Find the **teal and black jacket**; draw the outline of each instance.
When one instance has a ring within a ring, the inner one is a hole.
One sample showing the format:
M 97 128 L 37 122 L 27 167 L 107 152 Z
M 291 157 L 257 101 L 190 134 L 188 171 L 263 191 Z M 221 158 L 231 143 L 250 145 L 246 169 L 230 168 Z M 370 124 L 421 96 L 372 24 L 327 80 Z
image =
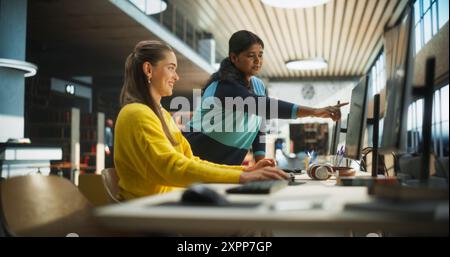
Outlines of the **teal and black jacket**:
M 200 158 L 211 162 L 230 165 L 241 165 L 249 149 L 252 148 L 254 155 L 265 155 L 264 133 L 261 129 L 261 125 L 263 121 L 261 114 L 265 114 L 266 119 L 276 118 L 281 119 L 295 119 L 296 117 L 298 106 L 294 104 L 270 98 L 266 96 L 266 90 L 263 82 L 258 77 L 251 77 L 251 84 L 249 88 L 240 81 L 231 80 L 214 81 L 207 86 L 201 98 L 201 103 L 195 112 L 192 119 L 188 124 L 187 130 L 184 135 L 190 143 L 193 153 Z M 255 103 L 253 108 L 250 107 L 239 110 L 226 105 L 226 100 L 241 98 L 245 102 Z M 272 106 L 277 106 L 277 113 L 272 108 L 272 114 L 270 108 Z

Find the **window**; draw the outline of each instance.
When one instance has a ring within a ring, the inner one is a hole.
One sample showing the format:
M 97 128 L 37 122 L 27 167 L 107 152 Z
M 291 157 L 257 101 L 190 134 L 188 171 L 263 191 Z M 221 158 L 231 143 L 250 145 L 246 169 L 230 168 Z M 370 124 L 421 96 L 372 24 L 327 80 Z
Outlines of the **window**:
M 432 134 L 432 146 L 435 154 L 439 157 L 449 157 L 449 107 L 449 85 L 446 86 L 436 91 L 435 92 L 433 102 Z M 418 152 L 420 146 L 422 141 L 423 101 L 421 98 L 411 104 L 408 111 L 408 152 Z
M 416 53 L 418 53 L 423 46 L 435 35 L 436 35 L 440 28 L 442 28 L 448 21 L 449 17 L 449 0 L 416 0 L 414 5 L 415 11 L 415 25 L 416 47 Z
M 449 17 L 449 0 L 416 0 L 414 5 L 415 9 L 415 25 L 416 47 L 417 54 L 423 46 L 448 22 Z M 448 114 L 449 105 L 448 101 L 449 97 L 449 87 L 448 85 L 435 92 L 433 104 L 432 139 L 432 143 L 434 151 L 438 157 L 449 156 L 449 112 Z M 407 137 L 408 141 L 408 152 L 418 152 L 422 139 L 423 101 L 424 100 L 420 99 L 410 104 L 408 112 L 408 133 Z M 372 96 L 380 92 L 386 86 L 386 76 L 385 57 L 383 51 L 369 70 L 369 75 L 371 76 L 372 88 Z M 380 119 L 380 132 L 383 127 L 382 121 Z
M 372 89 L 372 93 L 371 91 L 372 96 L 373 96 L 378 93 L 385 87 L 386 83 L 386 76 L 385 57 L 383 51 L 376 60 L 375 62 L 369 71 L 371 81 Z
M 418 152 L 422 136 L 422 130 L 423 108 L 423 100 L 421 99 L 414 102 L 409 106 L 408 113 L 408 120 L 407 131 L 408 129 L 407 138 L 408 152 L 413 153 Z
M 438 23 L 439 29 L 443 27 L 449 19 L 449 0 L 439 0 L 437 10 L 438 8 Z

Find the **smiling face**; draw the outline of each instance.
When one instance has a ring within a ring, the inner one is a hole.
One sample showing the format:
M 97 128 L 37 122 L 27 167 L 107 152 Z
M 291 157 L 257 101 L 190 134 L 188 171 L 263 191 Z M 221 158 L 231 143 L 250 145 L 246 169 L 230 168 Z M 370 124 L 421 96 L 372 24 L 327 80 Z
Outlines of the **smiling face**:
M 263 62 L 263 55 L 264 49 L 259 43 L 254 44 L 248 49 L 242 52 L 237 55 L 233 53 L 230 54 L 230 58 L 236 68 L 245 74 L 247 80 L 249 80 L 251 76 L 257 75 L 261 70 Z
M 180 79 L 176 72 L 177 66 L 177 60 L 174 52 L 170 51 L 166 51 L 164 54 L 165 57 L 152 66 L 149 62 L 144 62 L 144 70 L 147 70 L 146 75 L 150 78 L 151 84 L 150 90 L 153 97 L 160 99 L 161 97 L 170 96 L 173 94 L 174 83 Z

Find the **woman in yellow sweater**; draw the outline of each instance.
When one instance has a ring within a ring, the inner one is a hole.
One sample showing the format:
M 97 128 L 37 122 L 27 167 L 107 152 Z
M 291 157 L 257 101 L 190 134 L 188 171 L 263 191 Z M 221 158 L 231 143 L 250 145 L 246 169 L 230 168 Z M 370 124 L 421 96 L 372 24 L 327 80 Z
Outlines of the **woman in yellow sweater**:
M 286 173 L 273 167 L 274 163 L 270 160 L 262 160 L 252 167 L 221 165 L 202 160 L 194 156 L 189 144 L 171 118 L 170 114 L 160 105 L 160 98 L 171 95 L 175 83 L 179 78 L 176 72 L 177 60 L 173 51 L 169 46 L 157 41 L 142 41 L 137 44 L 134 50 L 127 58 L 125 66 L 124 83 L 120 98 L 122 108 L 118 116 L 115 128 L 115 152 L 114 161 L 119 178 L 120 198 L 124 200 L 150 195 L 168 192 L 177 187 L 185 187 L 195 182 L 212 183 L 244 183 L 257 180 L 287 179 Z

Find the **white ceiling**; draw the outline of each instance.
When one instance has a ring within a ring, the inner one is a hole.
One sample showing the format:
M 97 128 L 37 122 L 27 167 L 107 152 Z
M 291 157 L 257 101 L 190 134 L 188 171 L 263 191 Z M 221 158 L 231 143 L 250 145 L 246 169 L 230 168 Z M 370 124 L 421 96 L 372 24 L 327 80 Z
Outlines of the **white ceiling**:
M 252 31 L 261 37 L 265 43 L 265 63 L 263 67 L 263 76 L 270 78 L 332 77 L 347 77 L 363 75 L 382 46 L 382 37 L 385 25 L 394 22 L 406 5 L 407 0 L 332 0 L 325 5 L 304 9 L 283 9 L 267 6 L 259 0 L 172 0 L 176 8 L 181 9 L 191 23 L 200 28 L 213 34 L 216 42 L 218 52 L 223 56 L 228 56 L 228 39 L 234 32 L 244 29 Z M 330 68 L 318 71 L 289 71 L 285 66 L 285 62 L 292 59 L 321 57 L 328 61 Z

